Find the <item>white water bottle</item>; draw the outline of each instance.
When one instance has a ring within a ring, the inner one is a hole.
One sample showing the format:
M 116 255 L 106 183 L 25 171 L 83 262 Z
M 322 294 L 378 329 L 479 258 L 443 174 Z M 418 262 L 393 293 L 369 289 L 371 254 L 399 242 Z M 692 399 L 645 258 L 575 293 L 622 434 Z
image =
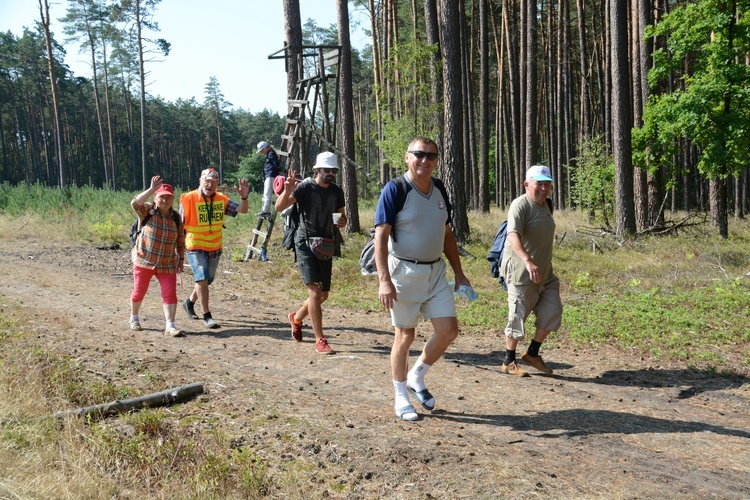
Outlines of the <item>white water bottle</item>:
M 468 285 L 461 285 L 458 290 L 454 292 L 456 297 L 462 298 L 468 301 L 468 302 L 472 302 L 478 298 L 479 294 L 475 291 L 474 291 L 472 287 Z M 455 288 L 455 282 L 450 282 L 449 284 L 451 288 Z

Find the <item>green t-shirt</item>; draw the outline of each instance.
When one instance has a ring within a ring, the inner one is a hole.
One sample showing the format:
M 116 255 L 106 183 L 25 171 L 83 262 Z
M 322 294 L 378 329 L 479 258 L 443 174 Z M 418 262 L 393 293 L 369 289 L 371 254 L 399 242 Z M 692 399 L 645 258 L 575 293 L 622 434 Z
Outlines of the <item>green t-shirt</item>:
M 543 283 L 552 276 L 552 258 L 555 229 L 555 223 L 547 203 L 540 205 L 535 203 L 528 195 L 524 194 L 512 201 L 509 210 L 507 231 L 509 235 L 512 231 L 519 235 L 523 246 L 540 269 Z M 507 283 L 517 286 L 530 285 L 534 284 L 529 275 L 524 262 L 513 250 L 508 239 L 505 244 L 501 269 Z

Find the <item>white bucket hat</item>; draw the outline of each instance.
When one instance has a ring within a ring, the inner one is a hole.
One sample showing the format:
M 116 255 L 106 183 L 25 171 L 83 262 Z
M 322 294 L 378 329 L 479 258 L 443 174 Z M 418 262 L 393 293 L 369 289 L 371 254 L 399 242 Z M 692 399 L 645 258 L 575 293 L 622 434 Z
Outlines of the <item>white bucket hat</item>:
M 339 170 L 339 168 L 335 154 L 330 152 L 324 152 L 317 155 L 316 162 L 312 169 L 326 168 Z
M 262 141 L 257 144 L 257 151 L 259 152 L 263 150 L 265 148 L 269 146 L 269 143 L 265 141 Z

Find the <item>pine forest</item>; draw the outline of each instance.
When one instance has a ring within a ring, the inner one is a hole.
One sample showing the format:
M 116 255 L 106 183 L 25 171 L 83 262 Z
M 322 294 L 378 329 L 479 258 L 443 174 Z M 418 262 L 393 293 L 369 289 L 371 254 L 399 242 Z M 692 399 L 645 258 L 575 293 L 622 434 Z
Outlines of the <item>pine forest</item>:
M 340 46 L 337 85 L 326 88 L 333 124 L 330 141 L 349 161 L 340 178 L 351 210 L 348 231 L 360 231 L 355 199 L 376 197 L 380 186 L 403 171 L 403 156 L 407 141 L 416 136 L 435 137 L 440 149 L 439 173 L 456 208 L 453 225 L 460 242 L 470 234 L 466 212 L 505 208 L 520 192 L 528 165 L 547 164 L 554 175 L 553 200 L 556 209 L 582 210 L 621 238 L 661 229 L 673 213 L 705 213 L 718 236 L 728 237 L 728 217 L 744 218 L 750 208 L 750 0 L 335 0 L 339 23 L 322 27 L 299 18 L 299 0 L 282 0 L 286 25 L 277 27 L 290 59 L 310 45 Z M 0 32 L 0 181 L 14 185 L 22 183 L 62 187 L 87 185 L 112 190 L 141 190 L 156 172 L 183 188 L 192 187 L 202 168 L 218 168 L 227 184 L 246 176 L 257 191 L 262 183 L 262 160 L 254 148 L 258 137 L 281 138 L 286 117 L 267 111 L 252 114 L 225 101 L 218 78 L 206 81 L 204 99 L 168 101 L 148 95 L 148 66 L 169 55 L 170 41 L 158 37 L 159 0 L 39 0 L 39 17 L 19 36 Z M 353 10 L 366 13 L 370 43 L 363 48 L 351 48 L 349 18 Z M 90 61 L 90 74 L 73 74 L 63 61 L 67 50 L 82 50 Z M 303 68 L 290 63 L 287 77 L 290 100 Z M 310 162 L 328 143 L 318 142 L 301 161 Z

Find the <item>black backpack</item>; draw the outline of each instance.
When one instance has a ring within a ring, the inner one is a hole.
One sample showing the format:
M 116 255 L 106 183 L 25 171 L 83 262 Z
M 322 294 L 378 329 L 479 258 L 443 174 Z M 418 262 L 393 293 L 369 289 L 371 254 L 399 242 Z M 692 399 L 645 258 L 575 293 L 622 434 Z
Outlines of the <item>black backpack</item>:
M 490 263 L 490 273 L 493 278 L 497 278 L 499 283 L 504 290 L 507 291 L 507 285 L 503 276 L 500 270 L 500 267 L 503 257 L 504 250 L 507 237 L 507 219 L 500 224 L 500 225 L 493 241 L 493 244 L 487 257 L 487 259 Z M 554 210 L 551 198 L 547 198 L 546 200 L 551 214 Z
M 139 218 L 136 218 L 131 227 L 129 238 L 130 240 L 130 245 L 131 249 L 135 247 L 138 237 L 145 226 L 153 215 L 150 211 L 143 220 L 144 221 L 139 225 Z M 173 219 L 178 230 L 182 223 L 180 215 L 178 211 L 172 210 Z

